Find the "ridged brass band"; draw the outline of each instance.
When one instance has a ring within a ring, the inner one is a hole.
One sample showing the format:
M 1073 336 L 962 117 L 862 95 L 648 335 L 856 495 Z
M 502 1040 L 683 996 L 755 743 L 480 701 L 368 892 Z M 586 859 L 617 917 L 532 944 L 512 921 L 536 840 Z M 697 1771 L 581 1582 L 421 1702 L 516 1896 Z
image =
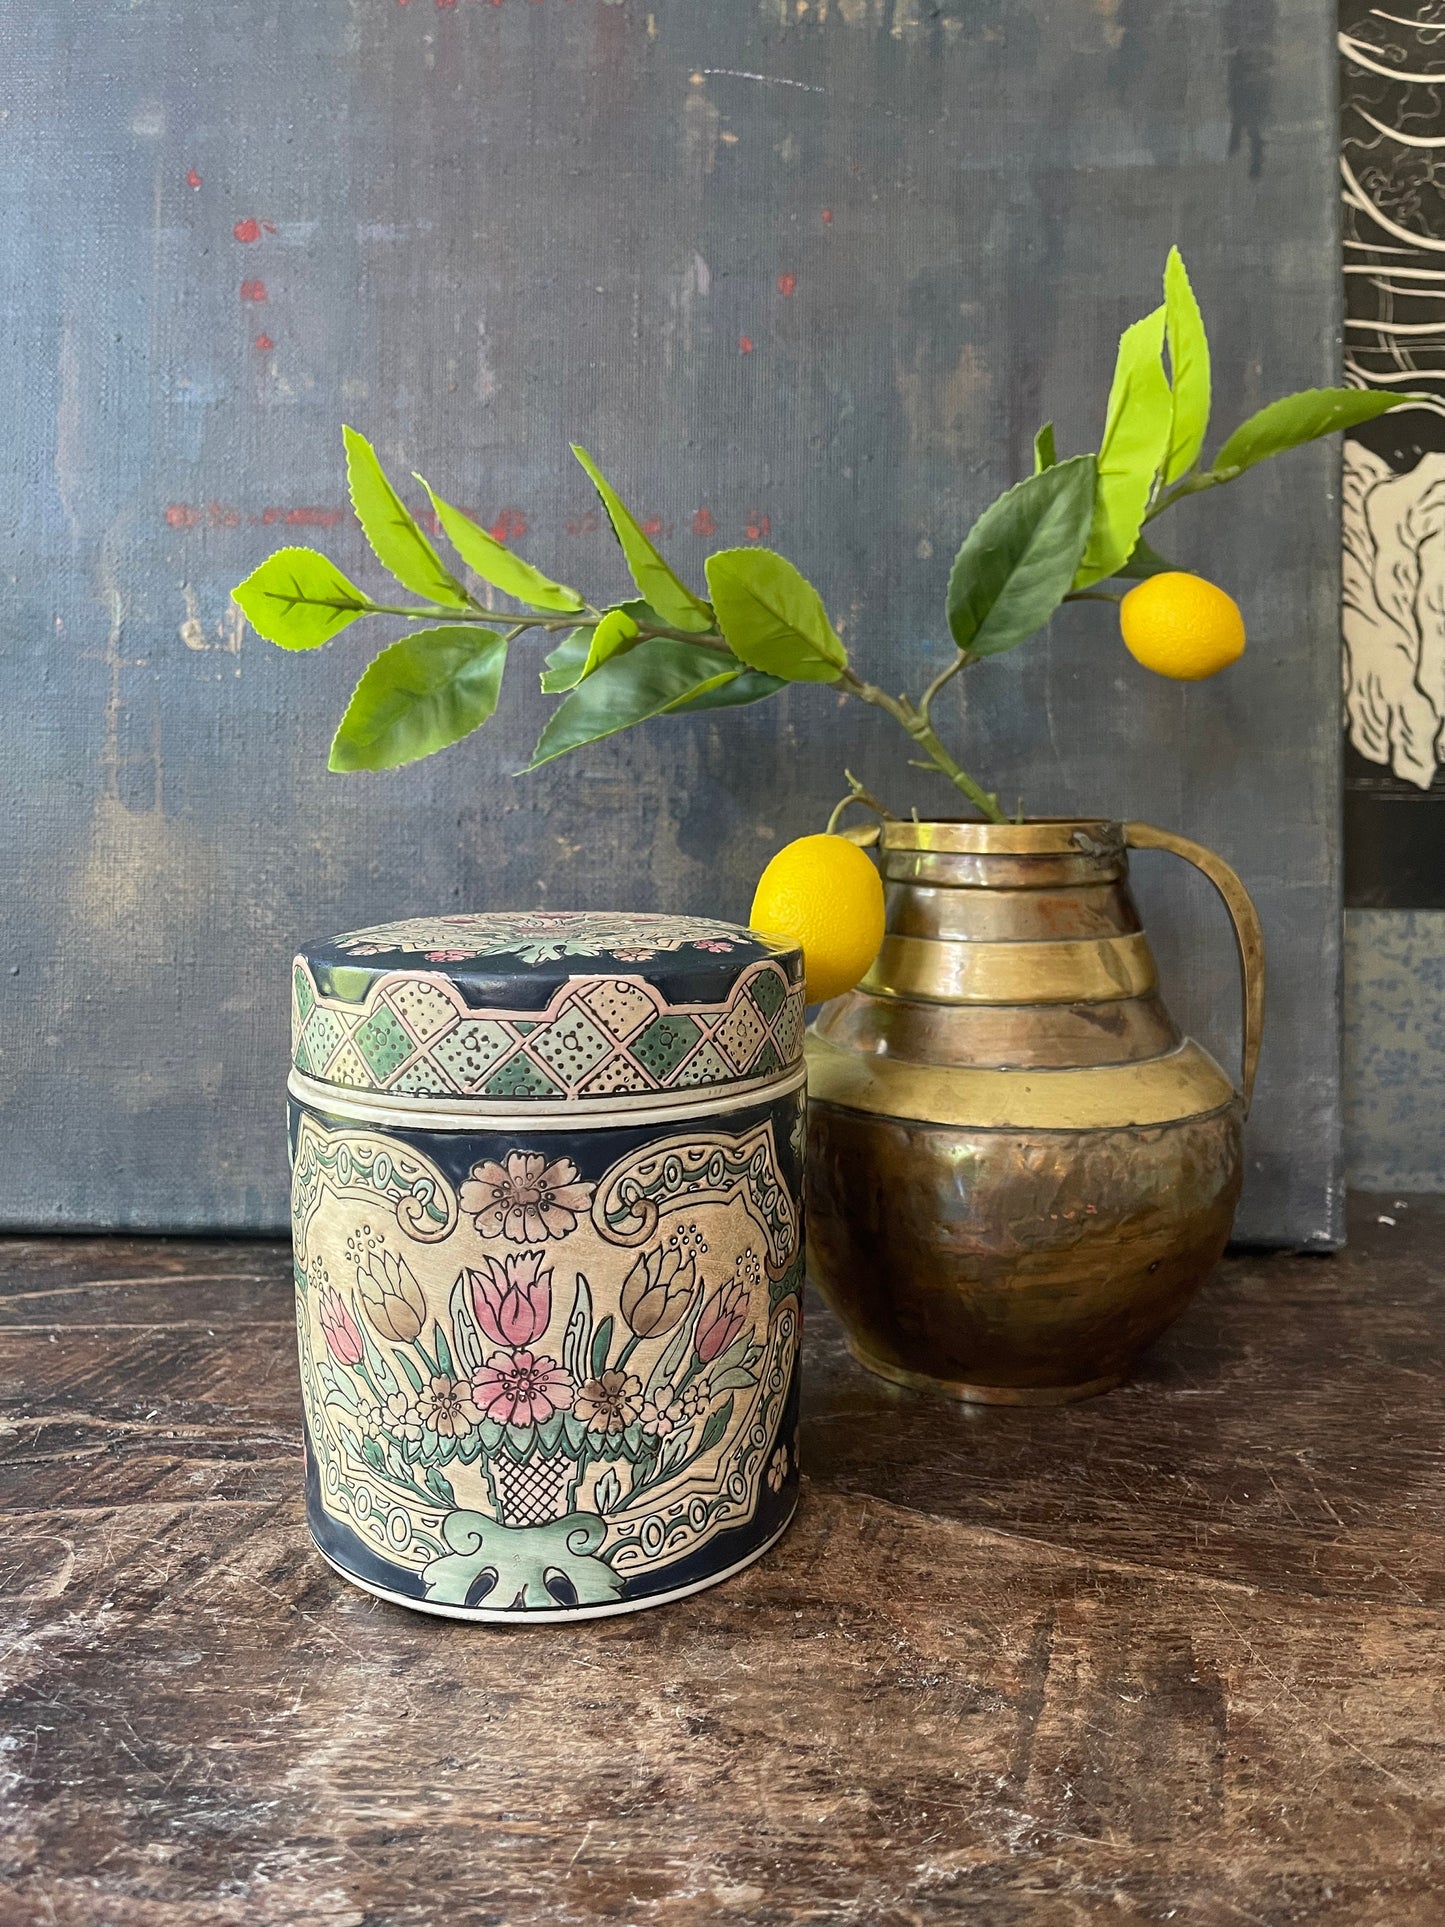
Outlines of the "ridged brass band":
M 809 1034 L 805 1046 L 810 1100 L 866 1114 L 982 1130 L 1080 1131 L 1170 1124 L 1216 1111 L 1238 1099 L 1230 1081 L 1210 1055 L 1191 1040 L 1164 1056 L 1134 1064 L 1065 1070 L 1007 1071 L 934 1066 L 861 1055 Z
M 944 1004 L 861 995 L 837 1000 L 818 1014 L 816 1034 L 835 1045 L 870 1055 L 969 1068 L 1080 1068 L 1152 1059 L 1175 1049 L 1183 1039 L 1157 993 L 1146 997 L 1085 1004 L 1019 1005 Z
M 880 868 L 885 883 L 926 883 L 948 887 L 1003 888 L 1026 890 L 1069 887 L 1117 880 L 1127 873 L 1127 853 L 1105 858 L 1083 852 L 1011 856 L 979 852 L 881 849 Z
M 888 934 L 976 942 L 1098 939 L 1137 932 L 1141 923 L 1126 888 L 1117 882 L 1079 884 L 1069 888 L 959 888 L 915 882 L 889 892 Z
M 966 943 L 887 935 L 861 989 L 876 995 L 923 999 L 931 1002 L 1019 1005 L 1108 1001 L 1137 996 L 1154 990 L 1157 980 L 1153 958 L 1145 935 L 1138 933 L 1094 940 Z
M 1052 855 L 1078 852 L 1111 857 L 1121 856 L 1125 847 L 1123 825 L 1110 819 L 1043 819 L 1001 824 L 979 821 L 888 819 L 882 823 L 878 841 L 881 849 L 1008 855 Z

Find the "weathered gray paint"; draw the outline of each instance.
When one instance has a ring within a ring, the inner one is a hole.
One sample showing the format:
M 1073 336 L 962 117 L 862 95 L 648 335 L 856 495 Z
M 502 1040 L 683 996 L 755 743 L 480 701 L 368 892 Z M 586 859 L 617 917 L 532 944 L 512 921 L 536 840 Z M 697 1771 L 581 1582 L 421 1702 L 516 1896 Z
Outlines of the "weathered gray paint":
M 585 440 L 696 575 L 701 510 L 729 542 L 762 527 L 818 579 L 871 672 L 914 685 L 938 655 L 947 560 L 971 513 L 1027 465 L 1029 436 L 1047 411 L 1068 448 L 1095 437 L 1116 332 L 1151 303 L 1167 242 L 1182 240 L 1215 332 L 1220 419 L 1336 373 L 1333 49 L 1324 0 L 834 0 L 831 5 L 388 0 L 38 7 L 0 0 L 7 83 L 1 132 L 4 477 L 0 745 L 5 874 L 4 1224 L 271 1227 L 284 1222 L 280 1098 L 287 957 L 299 935 L 430 909 L 540 904 L 746 911 L 755 872 L 777 841 L 819 825 L 847 763 L 899 806 L 948 807 L 876 718 L 815 689 L 751 712 L 665 725 L 514 781 L 545 707 L 518 674 L 486 739 L 393 777 L 328 777 L 323 749 L 364 650 L 356 630 L 316 659 L 289 658 L 238 629 L 226 591 L 286 530 L 266 513 L 340 504 L 339 422 L 352 419 L 402 473 L 415 464 L 491 520 L 510 507 L 528 521 L 527 552 L 589 585 L 621 586 L 608 540 L 579 531 L 591 502 L 564 444 Z M 1269 1240 L 1331 1239 L 1338 1224 L 1335 462 L 1319 449 L 1205 503 L 1168 544 L 1237 591 L 1255 639 L 1243 668 L 1215 684 L 1178 688 L 1134 669 L 1099 609 L 1071 609 L 1050 639 L 975 673 L 966 734 L 972 761 L 1033 810 L 1132 813 L 1189 831 L 1233 859 L 1258 897 L 1272 943 L 1273 999 L 1240 1233 Z M 1221 910 L 1162 859 L 1147 859 L 1140 883 L 1177 1013 L 1227 1054 L 1236 1033 L 1233 965 Z M 345 523 L 311 538 L 367 579 L 360 535 Z

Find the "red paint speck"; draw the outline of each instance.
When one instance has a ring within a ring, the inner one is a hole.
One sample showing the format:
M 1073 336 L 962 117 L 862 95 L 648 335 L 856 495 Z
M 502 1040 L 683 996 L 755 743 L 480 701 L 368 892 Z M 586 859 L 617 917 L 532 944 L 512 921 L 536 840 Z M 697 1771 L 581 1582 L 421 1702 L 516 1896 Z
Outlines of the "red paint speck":
M 748 513 L 746 520 L 746 533 L 749 539 L 756 541 L 766 538 L 771 532 L 770 518 L 766 513 L 754 510 Z
M 821 210 L 821 218 L 824 224 L 832 225 L 833 220 L 833 211 L 829 208 L 825 208 Z
M 701 537 L 712 537 L 717 531 L 717 524 L 710 510 L 703 506 L 692 516 L 691 527 L 694 534 Z
M 515 509 L 504 508 L 489 531 L 495 539 L 503 543 L 523 536 L 527 533 L 528 525 L 525 516 Z
M 194 527 L 200 518 L 196 510 L 189 505 L 181 503 L 171 503 L 165 508 L 164 517 L 166 522 L 172 529 L 181 529 Z
M 751 337 L 745 334 L 739 337 L 738 347 L 741 354 L 747 355 L 753 353 L 755 345 Z
M 642 532 L 651 539 L 661 536 L 664 531 L 664 524 L 661 516 L 654 516 L 647 519 L 642 525 Z
M 786 298 L 793 296 L 797 284 L 795 275 L 790 272 L 784 272 L 778 276 L 776 285 L 780 295 Z
M 234 238 L 239 242 L 249 244 L 260 240 L 261 224 L 253 217 L 247 217 L 236 222 L 233 229 Z
M 199 189 L 202 184 L 202 178 L 193 167 L 186 175 L 186 184 L 192 189 Z
M 434 0 L 438 10 L 449 10 L 455 7 L 457 0 Z
M 289 526 L 328 528 L 336 527 L 343 520 L 343 512 L 340 508 L 310 507 L 292 507 L 285 512 L 284 521 Z
M 263 280 L 257 278 L 244 280 L 240 287 L 240 297 L 243 302 L 264 303 L 268 298 L 266 286 Z
M 569 518 L 566 524 L 568 534 L 574 536 L 595 533 L 599 527 L 599 520 L 595 511 L 587 511 L 579 517 Z
M 273 350 L 275 346 L 274 340 L 264 332 L 256 336 L 254 344 L 257 350 L 267 353 Z

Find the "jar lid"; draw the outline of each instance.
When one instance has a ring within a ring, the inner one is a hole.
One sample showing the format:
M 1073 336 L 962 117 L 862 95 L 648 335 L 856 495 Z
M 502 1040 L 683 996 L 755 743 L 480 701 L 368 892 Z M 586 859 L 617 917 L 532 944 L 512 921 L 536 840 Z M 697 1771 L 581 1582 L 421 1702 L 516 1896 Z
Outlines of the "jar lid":
M 465 914 L 409 919 L 305 945 L 293 964 L 293 1070 L 307 1084 L 431 1105 L 609 1107 L 668 1097 L 695 1104 L 711 1092 L 770 1083 L 801 1065 L 804 1022 L 803 958 L 799 948 L 722 921 L 660 914 L 549 911 L 526 914 Z

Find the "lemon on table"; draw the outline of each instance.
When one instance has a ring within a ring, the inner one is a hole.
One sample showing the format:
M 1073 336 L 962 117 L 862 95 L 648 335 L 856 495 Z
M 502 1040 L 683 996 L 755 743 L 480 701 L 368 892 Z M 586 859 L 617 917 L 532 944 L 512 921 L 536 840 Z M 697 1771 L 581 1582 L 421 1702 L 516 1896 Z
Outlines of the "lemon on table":
M 803 949 L 808 1003 L 824 1002 L 853 987 L 868 972 L 884 935 L 884 896 L 880 876 L 872 860 L 858 845 L 838 834 L 807 835 L 790 843 L 774 855 L 759 880 L 749 918 L 752 929 L 799 944 Z
M 1245 649 L 1245 628 L 1238 606 L 1226 592 L 1201 576 L 1170 570 L 1145 579 L 1127 593 L 1120 604 L 1120 629 L 1127 649 L 1144 667 L 1172 679 L 1197 680 L 1211 676 L 1235 661 Z

